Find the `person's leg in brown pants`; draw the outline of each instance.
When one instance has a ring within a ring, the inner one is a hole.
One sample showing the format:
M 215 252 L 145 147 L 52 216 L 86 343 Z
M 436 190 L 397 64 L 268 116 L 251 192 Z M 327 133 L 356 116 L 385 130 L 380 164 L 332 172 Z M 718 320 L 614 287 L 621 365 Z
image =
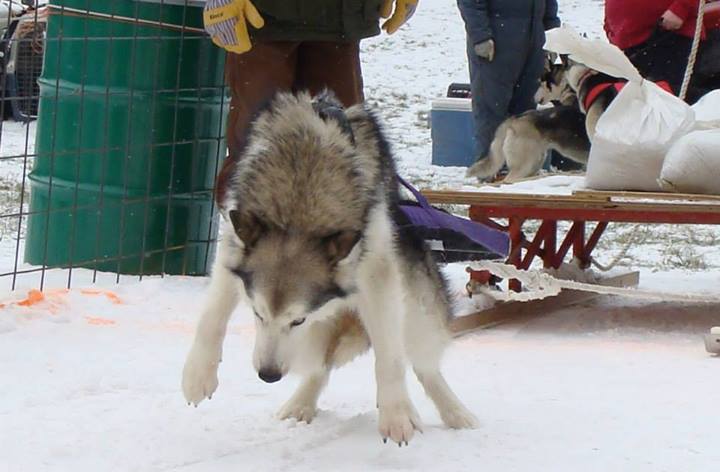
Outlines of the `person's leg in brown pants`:
M 278 91 L 295 91 L 308 90 L 314 94 L 325 88 L 333 90 L 341 102 L 347 107 L 363 101 L 361 69 L 359 58 L 359 43 L 355 42 L 257 42 L 249 52 L 240 55 L 228 53 L 226 65 L 226 79 L 231 91 L 231 100 L 228 120 L 227 137 L 230 158 L 235 159 L 241 151 L 247 127 L 255 111 Z
M 325 88 L 331 89 L 346 108 L 363 101 L 363 86 L 359 53 L 359 41 L 350 42 L 304 42 L 300 44 L 297 53 L 297 65 L 296 78 L 294 86 L 295 90 L 309 90 L 311 94 L 317 94 Z
M 295 81 L 298 43 L 294 42 L 257 42 L 250 51 L 243 54 L 227 53 L 225 69 L 227 83 L 231 91 L 231 97 L 226 136 L 230 160 L 236 159 L 243 148 L 246 130 L 254 112 L 263 104 L 273 97 L 276 92 L 282 90 L 291 90 Z

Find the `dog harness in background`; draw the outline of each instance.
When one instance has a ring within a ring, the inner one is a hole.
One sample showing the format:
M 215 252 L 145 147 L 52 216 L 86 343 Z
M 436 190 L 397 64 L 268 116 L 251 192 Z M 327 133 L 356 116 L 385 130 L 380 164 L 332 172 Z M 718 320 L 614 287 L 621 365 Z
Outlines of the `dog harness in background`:
M 624 79 L 614 79 L 611 81 L 607 81 L 606 77 L 602 77 L 603 81 L 591 86 L 583 101 L 584 110 L 588 110 L 599 96 L 606 90 L 610 88 L 614 88 L 616 94 L 622 90 L 628 81 Z M 655 82 L 660 88 L 674 95 L 674 93 L 668 81 L 659 81 Z M 592 80 L 592 78 L 586 80 Z

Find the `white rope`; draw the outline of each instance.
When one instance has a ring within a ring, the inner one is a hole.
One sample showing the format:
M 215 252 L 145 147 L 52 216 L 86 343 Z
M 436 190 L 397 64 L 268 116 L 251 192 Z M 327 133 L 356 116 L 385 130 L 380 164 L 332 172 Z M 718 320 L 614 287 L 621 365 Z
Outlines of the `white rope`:
M 547 273 L 537 270 L 530 271 L 518 269 L 512 265 L 489 261 L 471 263 L 472 270 L 486 270 L 499 277 L 519 280 L 523 285 L 525 290 L 521 292 L 488 290 L 480 288 L 480 292 L 486 294 L 499 301 L 523 301 L 538 300 L 557 295 L 564 289 L 576 290 L 601 294 L 629 297 L 649 300 L 715 304 L 720 302 L 720 296 L 710 296 L 697 293 L 670 293 L 663 291 L 640 290 L 635 288 L 606 286 L 569 280 L 558 279 Z
M 689 86 L 693 73 L 698 51 L 700 44 L 700 40 L 703 27 L 704 9 L 706 0 L 700 0 L 699 3 L 696 23 L 692 46 L 679 96 L 680 99 L 685 100 Z
M 637 231 L 642 224 L 638 223 L 633 226 L 630 231 L 632 233 L 619 253 L 606 265 L 599 262 L 593 257 L 590 258 L 590 262 L 598 269 L 604 272 L 607 272 L 613 269 L 621 260 L 625 258 L 631 246 L 633 246 L 639 242 L 635 239 L 639 233 Z M 638 243 L 641 245 L 645 238 Z

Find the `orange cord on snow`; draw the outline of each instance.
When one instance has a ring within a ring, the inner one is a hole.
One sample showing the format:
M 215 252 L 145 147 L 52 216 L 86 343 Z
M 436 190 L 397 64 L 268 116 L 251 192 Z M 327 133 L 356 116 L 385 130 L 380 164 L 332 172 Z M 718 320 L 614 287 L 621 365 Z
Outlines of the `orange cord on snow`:
M 31 306 L 43 301 L 45 299 L 45 295 L 39 290 L 33 289 L 28 292 L 27 298 L 16 303 L 17 305 L 22 306 Z
M 123 303 L 119 296 L 113 292 L 108 290 L 96 289 L 81 289 L 80 292 L 86 295 L 105 295 L 112 303 L 117 304 L 121 304 Z
M 97 317 L 85 316 L 85 320 L 86 319 L 88 324 L 95 325 L 112 325 L 116 324 L 116 321 L 110 319 L 99 317 Z
M 44 291 L 33 289 L 29 290 L 26 298 L 18 301 L 12 301 L 0 303 L 0 309 L 14 305 L 19 306 L 28 307 L 36 305 L 45 301 L 57 301 L 59 295 L 64 295 L 70 292 L 68 289 L 55 289 Z M 108 300 L 114 304 L 123 304 L 122 299 L 115 293 L 109 290 L 87 288 L 89 289 L 81 289 L 80 293 L 84 295 L 104 295 Z M 54 300 L 48 300 L 48 297 L 56 299 Z M 52 308 L 50 312 L 55 312 Z

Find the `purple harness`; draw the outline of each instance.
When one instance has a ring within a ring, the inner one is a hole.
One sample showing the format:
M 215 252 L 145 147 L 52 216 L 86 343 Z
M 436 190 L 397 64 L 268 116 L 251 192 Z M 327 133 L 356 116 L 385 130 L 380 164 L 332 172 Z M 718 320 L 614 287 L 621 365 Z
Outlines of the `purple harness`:
M 448 229 L 459 233 L 474 242 L 501 256 L 507 256 L 509 251 L 509 236 L 504 232 L 495 229 L 483 224 L 452 215 L 431 206 L 423 195 L 411 185 L 399 176 L 397 176 L 398 181 L 413 194 L 419 206 L 401 204 L 400 209 L 414 226 L 420 226 L 432 229 Z

